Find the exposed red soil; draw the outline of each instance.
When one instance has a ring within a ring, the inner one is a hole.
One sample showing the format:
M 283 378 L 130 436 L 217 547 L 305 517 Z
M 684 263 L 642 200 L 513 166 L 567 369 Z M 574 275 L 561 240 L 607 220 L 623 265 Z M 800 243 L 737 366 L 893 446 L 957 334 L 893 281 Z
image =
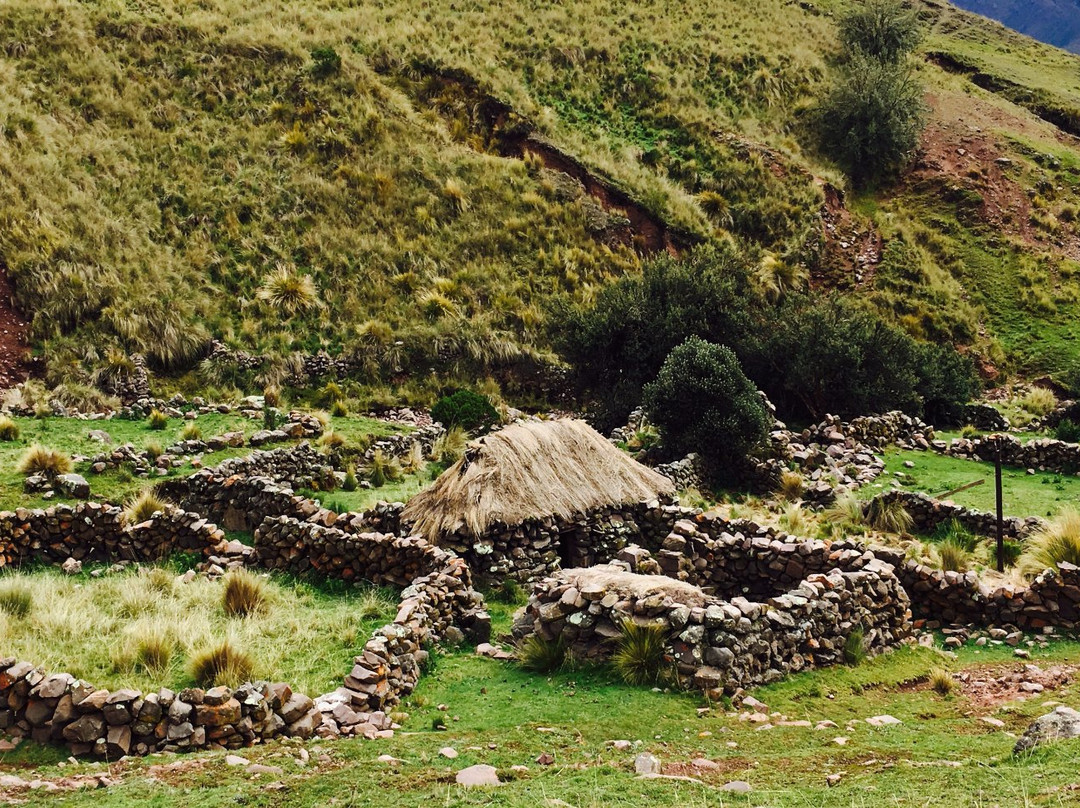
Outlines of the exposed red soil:
M 825 201 L 821 211 L 824 241 L 824 250 L 821 265 L 827 269 L 829 274 L 819 273 L 811 277 L 812 285 L 821 286 L 840 278 L 849 279 L 857 285 L 872 285 L 874 271 L 881 259 L 883 240 L 880 234 L 869 221 L 860 220 L 845 205 L 843 193 L 829 183 L 819 182 Z
M 16 307 L 14 303 L 14 291 L 0 263 L 0 390 L 7 389 L 26 379 L 29 368 L 28 356 L 29 344 L 28 340 L 29 324 Z
M 1054 666 L 1044 669 L 1036 665 L 1023 664 L 1001 667 L 970 670 L 954 675 L 954 680 L 958 683 L 960 691 L 977 711 L 983 712 L 1008 702 L 1035 697 L 1043 699 L 1051 692 L 1071 682 L 1077 670 L 1077 666 Z
M 964 196 L 966 202 L 974 202 L 976 193 L 982 200 L 974 207 L 978 218 L 991 228 L 1036 247 L 1080 261 L 1080 231 L 1076 228 L 1063 227 L 1055 239 L 1031 222 L 1032 205 L 1026 190 L 1015 177 L 1020 168 L 992 133 L 996 129 L 1024 131 L 1031 126 L 998 108 L 971 100 L 971 108 L 964 114 L 952 115 L 941 109 L 942 103 L 937 97 L 928 94 L 927 101 L 936 112 L 923 133 L 916 161 L 905 181 L 912 187 L 928 185 L 939 189 L 947 195 Z

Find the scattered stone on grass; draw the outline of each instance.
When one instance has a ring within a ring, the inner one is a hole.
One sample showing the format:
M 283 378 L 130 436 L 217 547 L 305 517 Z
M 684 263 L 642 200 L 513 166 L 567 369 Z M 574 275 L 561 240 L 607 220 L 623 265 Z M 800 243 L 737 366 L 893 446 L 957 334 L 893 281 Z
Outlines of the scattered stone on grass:
M 473 787 L 496 786 L 501 785 L 495 767 L 484 764 L 477 764 L 458 771 L 455 778 L 457 784 L 467 787 Z

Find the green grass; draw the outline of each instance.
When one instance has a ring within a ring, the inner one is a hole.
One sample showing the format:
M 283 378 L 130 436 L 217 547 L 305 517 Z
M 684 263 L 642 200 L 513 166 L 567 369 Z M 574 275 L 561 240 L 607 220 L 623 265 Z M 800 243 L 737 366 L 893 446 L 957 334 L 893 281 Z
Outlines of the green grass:
M 313 697 L 336 687 L 374 629 L 394 618 L 397 599 L 392 593 L 370 588 L 355 588 L 336 593 L 280 575 L 264 581 L 265 606 L 263 612 L 248 618 L 228 617 L 223 606 L 225 579 L 213 581 L 200 577 L 187 584 L 175 581 L 176 572 L 166 566 L 91 578 L 88 573 L 72 577 L 50 569 L 11 577 L 33 593 L 33 606 L 22 619 L 0 613 L 0 646 L 5 654 L 39 664 L 47 671 L 67 671 L 100 687 L 181 688 L 191 683 L 189 663 L 199 652 L 226 639 L 254 659 L 256 678 L 284 681 Z M 140 663 L 140 645 L 151 638 L 161 638 L 173 652 L 165 670 L 147 669 Z
M 242 752 L 249 759 L 282 767 L 286 789 L 267 794 L 264 782 L 223 764 L 221 755 L 199 755 L 209 762 L 151 782 L 140 775 L 155 761 L 130 762 L 119 785 L 93 793 L 74 793 L 55 802 L 65 805 L 121 806 L 144 800 L 153 805 L 212 806 L 224 801 L 303 808 L 330 803 L 364 806 L 381 804 L 390 788 L 398 805 L 573 806 L 744 806 L 858 808 L 885 805 L 938 805 L 944 808 L 1070 804 L 1077 741 L 1065 742 L 1023 759 L 1010 757 L 1014 738 L 979 721 L 980 714 L 1000 717 L 1010 732 L 1020 732 L 1031 718 L 1048 710 L 1038 705 L 1050 697 L 1070 703 L 1080 696 L 1078 684 L 998 708 L 972 709 L 963 695 L 937 696 L 926 681 L 932 668 L 965 669 L 1012 663 L 1012 649 L 977 649 L 967 645 L 953 662 L 928 649 L 907 649 L 857 665 L 801 674 L 753 692 L 756 698 L 792 719 L 835 721 L 839 729 L 776 728 L 765 731 L 728 715 L 722 704 L 698 718 L 699 696 L 625 686 L 609 672 L 588 670 L 542 677 L 464 652 L 444 657 L 403 707 L 409 716 L 394 740 L 374 742 L 313 742 L 312 763 L 302 769 L 285 746 L 271 744 Z M 631 760 L 640 750 L 654 753 L 664 764 L 685 763 L 699 757 L 719 761 L 721 771 L 698 773 L 703 783 L 635 779 Z M 55 775 L 63 755 L 24 746 L 0 758 L 0 766 L 27 768 L 35 775 Z M 506 784 L 496 789 L 465 790 L 453 785 L 454 772 L 477 762 L 496 766 Z M 1035 662 L 1080 662 L 1080 646 L 1059 640 L 1048 651 L 1035 651 Z M 845 722 L 886 713 L 901 719 L 902 725 L 879 729 Z M 735 779 L 750 781 L 754 790 L 744 797 L 716 790 L 716 786 Z M 619 738 L 641 743 L 633 751 L 617 752 L 608 743 Z M 460 756 L 451 762 L 437 754 L 443 746 L 454 746 Z M 826 774 L 847 772 L 837 787 L 828 788 Z M 555 765 L 541 766 L 534 761 L 542 752 L 554 755 Z M 375 760 L 384 753 L 404 760 L 393 767 Z M 446 719 L 447 732 L 431 730 L 434 718 Z M 73 771 L 95 771 L 100 764 L 82 764 Z M 837 735 L 850 738 L 844 747 L 832 742 Z M 527 773 L 511 773 L 512 765 L 528 766 Z
M 920 491 L 936 496 L 979 479 L 986 480 L 983 484 L 951 496 L 957 504 L 992 513 L 995 509 L 994 464 L 949 457 L 930 452 L 912 451 L 890 451 L 885 454 L 886 472 L 877 483 L 881 484 L 896 472 L 903 473 L 904 490 Z M 1003 509 L 1006 516 L 1051 516 L 1066 504 L 1075 504 L 1080 498 L 1080 477 L 1040 472 L 1030 476 L 1024 469 L 1003 467 Z M 859 495 L 866 499 L 886 489 L 874 484 L 862 488 Z M 914 468 L 905 468 L 904 461 L 914 462 Z
M 28 494 L 22 491 L 23 476 L 16 471 L 17 461 L 28 447 L 36 443 L 90 459 L 123 443 L 132 443 L 138 450 L 156 442 L 164 448 L 180 440 L 180 433 L 189 422 L 179 418 L 170 419 L 164 430 L 151 430 L 146 420 L 135 421 L 116 418 L 106 421 L 87 421 L 65 418 L 14 418 L 20 429 L 20 437 L 14 442 L 0 442 L 0 510 L 22 507 L 43 507 L 67 500 L 60 494 L 48 501 L 37 494 Z M 74 470 L 84 475 L 91 484 L 91 500 L 121 503 L 162 478 L 132 479 L 125 468 L 92 474 L 89 462 L 77 462 Z M 263 428 L 262 420 L 252 420 L 236 414 L 205 414 L 196 419 L 204 440 L 226 432 L 241 431 L 246 437 Z M 369 436 L 382 437 L 411 428 L 360 416 L 332 418 L 334 429 L 356 441 Z M 228 458 L 247 455 L 252 451 L 248 446 L 203 454 L 202 467 L 214 465 Z M 105 430 L 112 438 L 112 444 L 104 445 L 87 437 L 90 430 Z M 170 470 L 169 476 L 186 476 L 197 470 L 190 465 Z M 286 446 L 295 441 L 269 447 Z
M 705 240 L 737 236 L 755 259 L 762 249 L 817 268 L 821 179 L 840 183 L 836 170 L 815 153 L 806 114 L 825 86 L 835 42 L 834 15 L 851 3 L 827 0 L 812 8 L 777 0 L 756 3 L 579 3 L 508 14 L 496 5 L 398 0 L 388 4 L 290 4 L 272 0 L 127 5 L 17 0 L 0 13 L 0 36 L 6 43 L 0 74 L 0 248 L 19 299 L 34 319 L 34 349 L 48 353 L 51 379 L 85 383 L 111 347 L 143 351 L 172 370 L 190 370 L 209 336 L 281 361 L 262 373 L 194 373 L 185 386 L 260 389 L 293 351 L 355 354 L 373 390 L 407 386 L 419 401 L 452 382 L 498 375 L 519 360 L 550 360 L 544 325 L 552 302 L 588 302 L 605 283 L 640 266 L 635 248 L 596 238 L 596 209 L 547 172 L 495 154 L 488 122 L 475 120 L 476 99 L 458 85 L 433 79 L 429 69 L 461 71 L 535 124 L 538 133 L 604 176 L 650 212 Z M 1038 365 L 1012 303 L 1015 267 L 978 266 L 1004 253 L 978 247 L 962 256 L 980 277 L 958 278 L 942 256 L 927 257 L 928 287 L 906 287 L 912 311 L 891 298 L 881 304 L 914 331 L 931 334 L 968 329 L 980 305 L 988 310 L 991 333 L 1027 367 Z M 1078 96 L 1076 61 L 948 8 L 926 9 L 927 49 L 946 49 L 984 62 L 997 74 L 1071 105 Z M 1024 189 L 1040 181 L 1039 154 L 1064 153 L 1048 181 L 1063 188 L 1053 205 L 1074 199 L 1076 150 L 1056 141 L 1046 124 L 1003 125 Z M 963 115 L 964 92 L 1030 119 L 1014 104 L 928 65 L 920 72 L 952 121 Z M 904 187 L 863 194 L 856 207 L 889 231 L 931 221 L 933 210 L 898 211 L 890 202 Z M 1072 303 L 1030 318 L 1054 352 L 1041 365 L 1066 361 Z M 304 306 L 279 305 L 259 293 L 277 275 L 304 280 Z M 340 57 L 340 69 L 317 70 L 310 52 L 329 47 Z M 970 222 L 950 218 L 965 249 Z M 720 214 L 701 200 L 719 198 L 727 205 Z

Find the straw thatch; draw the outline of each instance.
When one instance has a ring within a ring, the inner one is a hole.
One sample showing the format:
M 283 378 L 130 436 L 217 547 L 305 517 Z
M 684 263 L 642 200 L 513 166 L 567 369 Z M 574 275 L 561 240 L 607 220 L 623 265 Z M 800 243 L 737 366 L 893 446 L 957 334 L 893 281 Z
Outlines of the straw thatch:
M 409 500 L 401 519 L 412 526 L 413 531 L 434 541 L 443 536 L 465 532 L 479 537 L 495 524 L 516 525 L 531 517 L 557 516 L 564 519 L 601 507 L 633 504 L 674 493 L 672 481 L 635 461 L 580 420 L 559 420 L 542 422 L 520 422 L 471 443 L 464 457 L 440 476 L 432 486 Z

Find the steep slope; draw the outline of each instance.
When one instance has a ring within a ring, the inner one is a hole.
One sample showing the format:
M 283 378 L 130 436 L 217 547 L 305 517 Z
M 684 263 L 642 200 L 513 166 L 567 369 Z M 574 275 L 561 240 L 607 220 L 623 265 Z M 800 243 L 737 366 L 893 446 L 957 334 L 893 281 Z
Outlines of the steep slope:
M 965 9 L 999 21 L 1011 28 L 1041 41 L 1080 54 L 1080 3 L 1075 0 L 956 0 L 956 5 Z
M 321 351 L 352 356 L 366 384 L 438 384 L 492 374 L 507 382 L 549 365 L 546 314 L 559 301 L 579 303 L 659 249 L 678 253 L 701 241 L 735 238 L 752 262 L 769 253 L 806 268 L 815 285 L 864 294 L 918 335 L 971 345 L 992 365 L 1059 370 L 1080 354 L 1065 334 L 1077 310 L 1075 190 L 1080 153 L 1071 125 L 1080 106 L 1080 61 L 939 2 L 919 6 L 928 32 L 924 69 L 934 120 L 916 170 L 897 187 L 854 197 L 813 149 L 808 112 L 827 81 L 835 40 L 832 17 L 845 3 L 628 3 L 618 6 L 393 1 L 382 5 L 296 4 L 270 0 L 113 5 L 15 0 L 0 9 L 0 257 L 55 379 L 85 380 L 113 349 L 147 354 L 154 368 L 181 371 L 195 367 L 213 340 L 282 360 L 258 379 L 216 369 L 197 383 L 250 386 L 279 378 L 290 354 Z M 981 158 L 954 161 L 960 148 Z

